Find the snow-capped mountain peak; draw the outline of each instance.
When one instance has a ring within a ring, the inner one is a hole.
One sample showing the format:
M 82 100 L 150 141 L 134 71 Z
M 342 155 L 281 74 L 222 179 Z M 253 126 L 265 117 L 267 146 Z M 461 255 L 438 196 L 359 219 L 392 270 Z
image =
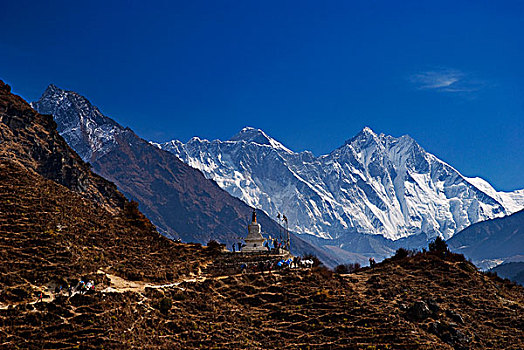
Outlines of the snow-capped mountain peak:
M 231 138 L 230 141 L 244 141 L 250 143 L 255 143 L 260 145 L 264 145 L 287 152 L 294 153 L 279 142 L 269 136 L 263 131 L 261 129 L 257 129 L 252 127 L 244 127 L 242 130 Z
M 51 83 L 48 86 L 44 92 L 42 96 L 47 96 L 52 95 L 58 92 L 59 93 L 63 90 L 59 88 L 55 85 Z
M 262 209 L 272 217 L 284 212 L 289 219 L 290 229 L 296 232 L 310 234 L 325 238 L 341 237 L 348 232 L 379 234 L 392 239 L 423 233 L 430 237 L 440 235 L 446 238 L 475 222 L 510 214 L 524 207 L 524 190 L 506 193 L 497 191 L 484 180 L 463 177 L 457 170 L 426 151 L 410 136 L 395 137 L 376 133 L 368 127 L 363 128 L 359 133 L 331 153 L 317 157 L 310 152 L 294 153 L 260 129 L 245 127 L 228 141 L 210 141 L 194 137 L 186 143 L 177 140 L 155 145 L 176 155 L 187 164 L 202 171 L 206 177 L 215 180 L 219 186 L 248 204 Z M 63 90 L 50 84 L 40 99 L 32 106 L 42 113 L 52 114 L 57 122 L 59 132 L 85 161 L 92 161 L 106 154 L 117 145 L 117 136 L 126 131 L 110 118 L 106 117 L 85 98 L 73 92 Z
M 119 133 L 123 132 L 123 128 L 113 120 L 103 115 L 96 106 L 92 105 L 89 100 L 75 92 L 62 89 L 51 83 L 46 89 L 38 101 L 31 103 L 31 106 L 43 114 L 48 114 L 52 115 L 57 123 L 57 129 L 70 146 L 74 148 L 84 161 L 92 161 L 94 157 L 99 157 L 108 152 L 115 144 L 115 135 Z

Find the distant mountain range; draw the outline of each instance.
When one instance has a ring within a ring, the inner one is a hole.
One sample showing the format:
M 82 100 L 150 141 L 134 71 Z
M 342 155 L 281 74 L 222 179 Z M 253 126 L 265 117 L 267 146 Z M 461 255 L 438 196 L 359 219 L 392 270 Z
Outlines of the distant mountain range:
M 261 208 L 273 218 L 282 212 L 287 215 L 292 230 L 326 239 L 344 240 L 344 237 L 359 233 L 380 235 L 392 240 L 422 234 L 429 239 L 439 235 L 447 239 L 473 223 L 507 215 L 524 208 L 524 190 L 509 192 L 498 192 L 483 179 L 465 177 L 452 167 L 426 151 L 413 139 L 406 135 L 398 138 L 373 132 L 370 128 L 366 128 L 333 152 L 318 157 L 307 151 L 298 153 L 292 151 L 259 129 L 246 127 L 228 141 L 219 140 L 209 141 L 194 137 L 186 143 L 177 140 L 155 145 L 174 154 L 186 163 L 202 171 L 208 179 L 213 179 L 221 187 L 250 205 Z
M 473 260 L 474 263 L 481 268 L 486 269 L 496 266 L 502 263 L 524 261 L 524 209 L 507 217 L 494 219 L 474 224 L 458 233 L 449 240 L 447 242 L 451 250 L 461 253 Z
M 105 116 L 84 97 L 76 93 L 50 85 L 37 102 L 32 103 L 32 107 L 41 113 L 53 115 L 59 132 L 73 149 L 87 162 L 91 164 L 95 172 L 114 182 L 127 197 L 138 201 L 143 212 L 157 227 L 160 232 L 171 238 L 179 238 L 186 242 L 196 242 L 205 244 L 212 238 L 230 246 L 246 235 L 248 220 L 251 216 L 252 208 L 240 200 L 230 195 L 211 180 L 206 179 L 200 171 L 189 166 L 179 160 L 175 155 L 159 149 L 139 137 L 132 130 L 123 127 L 110 118 Z M 292 250 L 297 254 L 313 253 L 328 265 L 332 266 L 336 264 L 335 255 L 316 248 L 291 232 Z M 280 232 L 281 227 L 261 211 L 258 217 L 264 231 L 275 236 Z

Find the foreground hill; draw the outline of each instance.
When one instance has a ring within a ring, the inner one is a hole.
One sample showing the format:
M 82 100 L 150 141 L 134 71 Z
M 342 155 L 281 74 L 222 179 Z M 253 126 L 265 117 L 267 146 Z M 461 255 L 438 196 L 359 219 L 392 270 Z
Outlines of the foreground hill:
M 522 336 L 524 304 L 524 289 L 479 272 L 467 261 L 451 261 L 426 253 L 403 259 L 385 262 L 349 275 L 334 275 L 324 269 L 275 271 L 271 273 L 252 273 L 230 276 L 208 277 L 204 276 L 171 286 L 148 285 L 130 281 L 111 284 L 112 288 L 83 295 L 77 294 L 70 298 L 60 295 L 50 302 L 24 303 L 0 311 L 0 336 L 3 346 L 29 348 L 99 348 L 192 349 L 196 348 L 249 349 L 521 349 L 524 344 Z
M 207 243 L 212 238 L 230 246 L 246 235 L 247 221 L 251 214 L 252 209 L 240 200 L 230 195 L 214 182 L 205 178 L 201 172 L 185 164 L 172 154 L 159 149 L 137 136 L 132 130 L 123 127 L 103 114 L 84 97 L 76 93 L 50 85 L 39 100 L 32 104 L 39 112 L 53 115 L 58 126 L 58 130 L 72 147 L 87 161 L 91 163 L 95 172 L 114 182 L 127 197 L 137 200 L 140 204 L 140 208 L 165 236 L 172 238 L 179 238 L 187 242 Z M 314 247 L 292 233 L 292 250 L 297 254 L 313 253 L 330 265 L 336 265 L 336 261 L 326 253 Z M 258 217 L 264 231 L 274 236 L 282 229 L 264 213 L 260 212 Z

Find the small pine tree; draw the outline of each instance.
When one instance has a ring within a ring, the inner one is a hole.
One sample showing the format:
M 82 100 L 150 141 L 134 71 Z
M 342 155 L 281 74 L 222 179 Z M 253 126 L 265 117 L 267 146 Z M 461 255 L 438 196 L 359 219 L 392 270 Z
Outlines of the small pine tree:
M 400 247 L 402 248 L 398 248 L 394 256 L 392 257 L 395 259 L 402 259 L 408 257 L 409 253 L 407 249 Z
M 429 252 L 434 253 L 441 255 L 443 255 L 450 252 L 446 242 L 439 236 L 432 242 L 430 242 L 428 246 Z

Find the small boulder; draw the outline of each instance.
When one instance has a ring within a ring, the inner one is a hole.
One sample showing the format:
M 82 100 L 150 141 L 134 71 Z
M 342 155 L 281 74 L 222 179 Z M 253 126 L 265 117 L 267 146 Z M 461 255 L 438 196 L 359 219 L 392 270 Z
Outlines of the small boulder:
M 437 302 L 437 301 L 431 298 L 426 300 L 428 308 L 432 311 L 432 312 L 437 313 L 440 311 L 440 307 Z
M 430 324 L 428 330 L 431 333 L 436 335 L 440 338 L 441 338 L 445 330 L 445 327 L 438 321 L 437 321 Z
M 451 310 L 446 310 L 446 315 L 450 318 L 455 322 L 460 324 L 464 324 L 464 321 L 461 315 Z
M 452 323 L 448 324 L 442 323 L 437 321 L 429 324 L 428 331 L 433 334 L 434 334 L 445 342 L 451 345 L 456 349 L 467 349 L 470 338 L 460 330 L 456 328 L 457 325 Z
M 432 313 L 428 307 L 428 305 L 423 301 L 416 301 L 407 311 L 407 316 L 412 319 L 417 320 L 421 320 L 425 319 L 430 316 L 431 316 Z

